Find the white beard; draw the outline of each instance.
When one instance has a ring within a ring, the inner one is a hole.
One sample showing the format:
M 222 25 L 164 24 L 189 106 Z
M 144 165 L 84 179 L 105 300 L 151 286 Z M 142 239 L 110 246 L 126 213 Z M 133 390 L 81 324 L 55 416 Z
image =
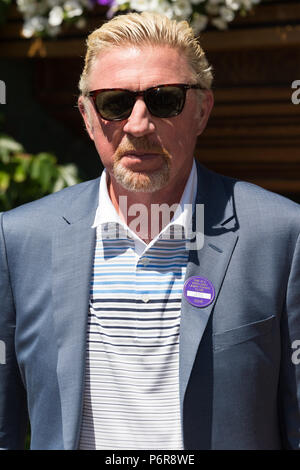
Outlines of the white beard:
M 163 165 L 160 169 L 150 172 L 141 172 L 133 171 L 123 166 L 120 160 L 116 161 L 113 166 L 113 174 L 116 180 L 121 186 L 127 190 L 137 192 L 142 192 L 151 193 L 159 190 L 166 186 L 169 180 L 170 176 L 170 166 L 168 160 L 164 159 Z

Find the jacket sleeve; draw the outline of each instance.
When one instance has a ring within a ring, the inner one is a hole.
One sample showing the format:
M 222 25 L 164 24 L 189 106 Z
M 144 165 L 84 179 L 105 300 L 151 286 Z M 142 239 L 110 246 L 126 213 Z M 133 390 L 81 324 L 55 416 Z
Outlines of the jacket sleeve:
M 0 214 L 0 449 L 23 449 L 24 447 L 28 419 L 25 390 L 20 375 L 15 352 L 15 329 L 16 323 L 14 303 L 8 268 L 3 227 L 3 214 Z
M 300 449 L 300 234 L 294 253 L 289 279 L 286 298 L 286 308 L 281 320 L 281 364 L 279 388 L 279 412 L 281 429 L 283 446 L 286 449 Z

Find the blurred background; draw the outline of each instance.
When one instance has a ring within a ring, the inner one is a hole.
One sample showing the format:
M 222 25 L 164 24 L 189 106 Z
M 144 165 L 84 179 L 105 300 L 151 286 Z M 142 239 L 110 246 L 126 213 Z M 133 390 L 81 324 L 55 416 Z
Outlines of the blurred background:
M 196 151 L 197 158 L 209 168 L 221 173 L 252 182 L 284 195 L 300 203 L 300 103 L 300 62 L 300 0 L 263 0 L 244 16 L 237 15 L 225 31 L 209 25 L 200 33 L 200 40 L 214 69 L 214 82 L 215 106 L 206 130 L 199 139 Z M 96 151 L 85 130 L 77 107 L 78 81 L 82 69 L 87 34 L 107 20 L 108 5 L 97 5 L 86 13 L 87 20 L 80 25 L 81 29 L 72 24 L 63 25 L 61 32 L 51 38 L 43 37 L 24 38 L 22 34 L 23 18 L 13 1 L 5 0 L 7 4 L 6 19 L 0 26 L 0 78 L 5 84 L 6 92 L 5 103 L 0 104 L 0 210 L 4 210 L 71 184 L 100 176 L 102 166 Z

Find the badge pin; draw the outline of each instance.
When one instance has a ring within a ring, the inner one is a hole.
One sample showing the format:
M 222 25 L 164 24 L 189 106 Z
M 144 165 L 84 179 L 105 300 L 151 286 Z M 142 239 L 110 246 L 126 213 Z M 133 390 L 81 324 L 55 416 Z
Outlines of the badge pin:
M 183 289 L 184 296 L 188 302 L 194 306 L 202 308 L 206 307 L 212 303 L 215 297 L 215 290 L 213 285 L 210 280 L 204 277 L 198 276 L 192 276 L 185 282 L 184 287 L 184 291 Z

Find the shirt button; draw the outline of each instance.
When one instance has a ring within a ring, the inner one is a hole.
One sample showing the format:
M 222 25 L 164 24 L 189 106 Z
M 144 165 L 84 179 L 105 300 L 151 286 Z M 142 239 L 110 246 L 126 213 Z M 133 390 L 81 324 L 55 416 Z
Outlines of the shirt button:
M 148 294 L 143 294 L 141 297 L 142 301 L 146 303 L 149 302 L 150 298 Z

